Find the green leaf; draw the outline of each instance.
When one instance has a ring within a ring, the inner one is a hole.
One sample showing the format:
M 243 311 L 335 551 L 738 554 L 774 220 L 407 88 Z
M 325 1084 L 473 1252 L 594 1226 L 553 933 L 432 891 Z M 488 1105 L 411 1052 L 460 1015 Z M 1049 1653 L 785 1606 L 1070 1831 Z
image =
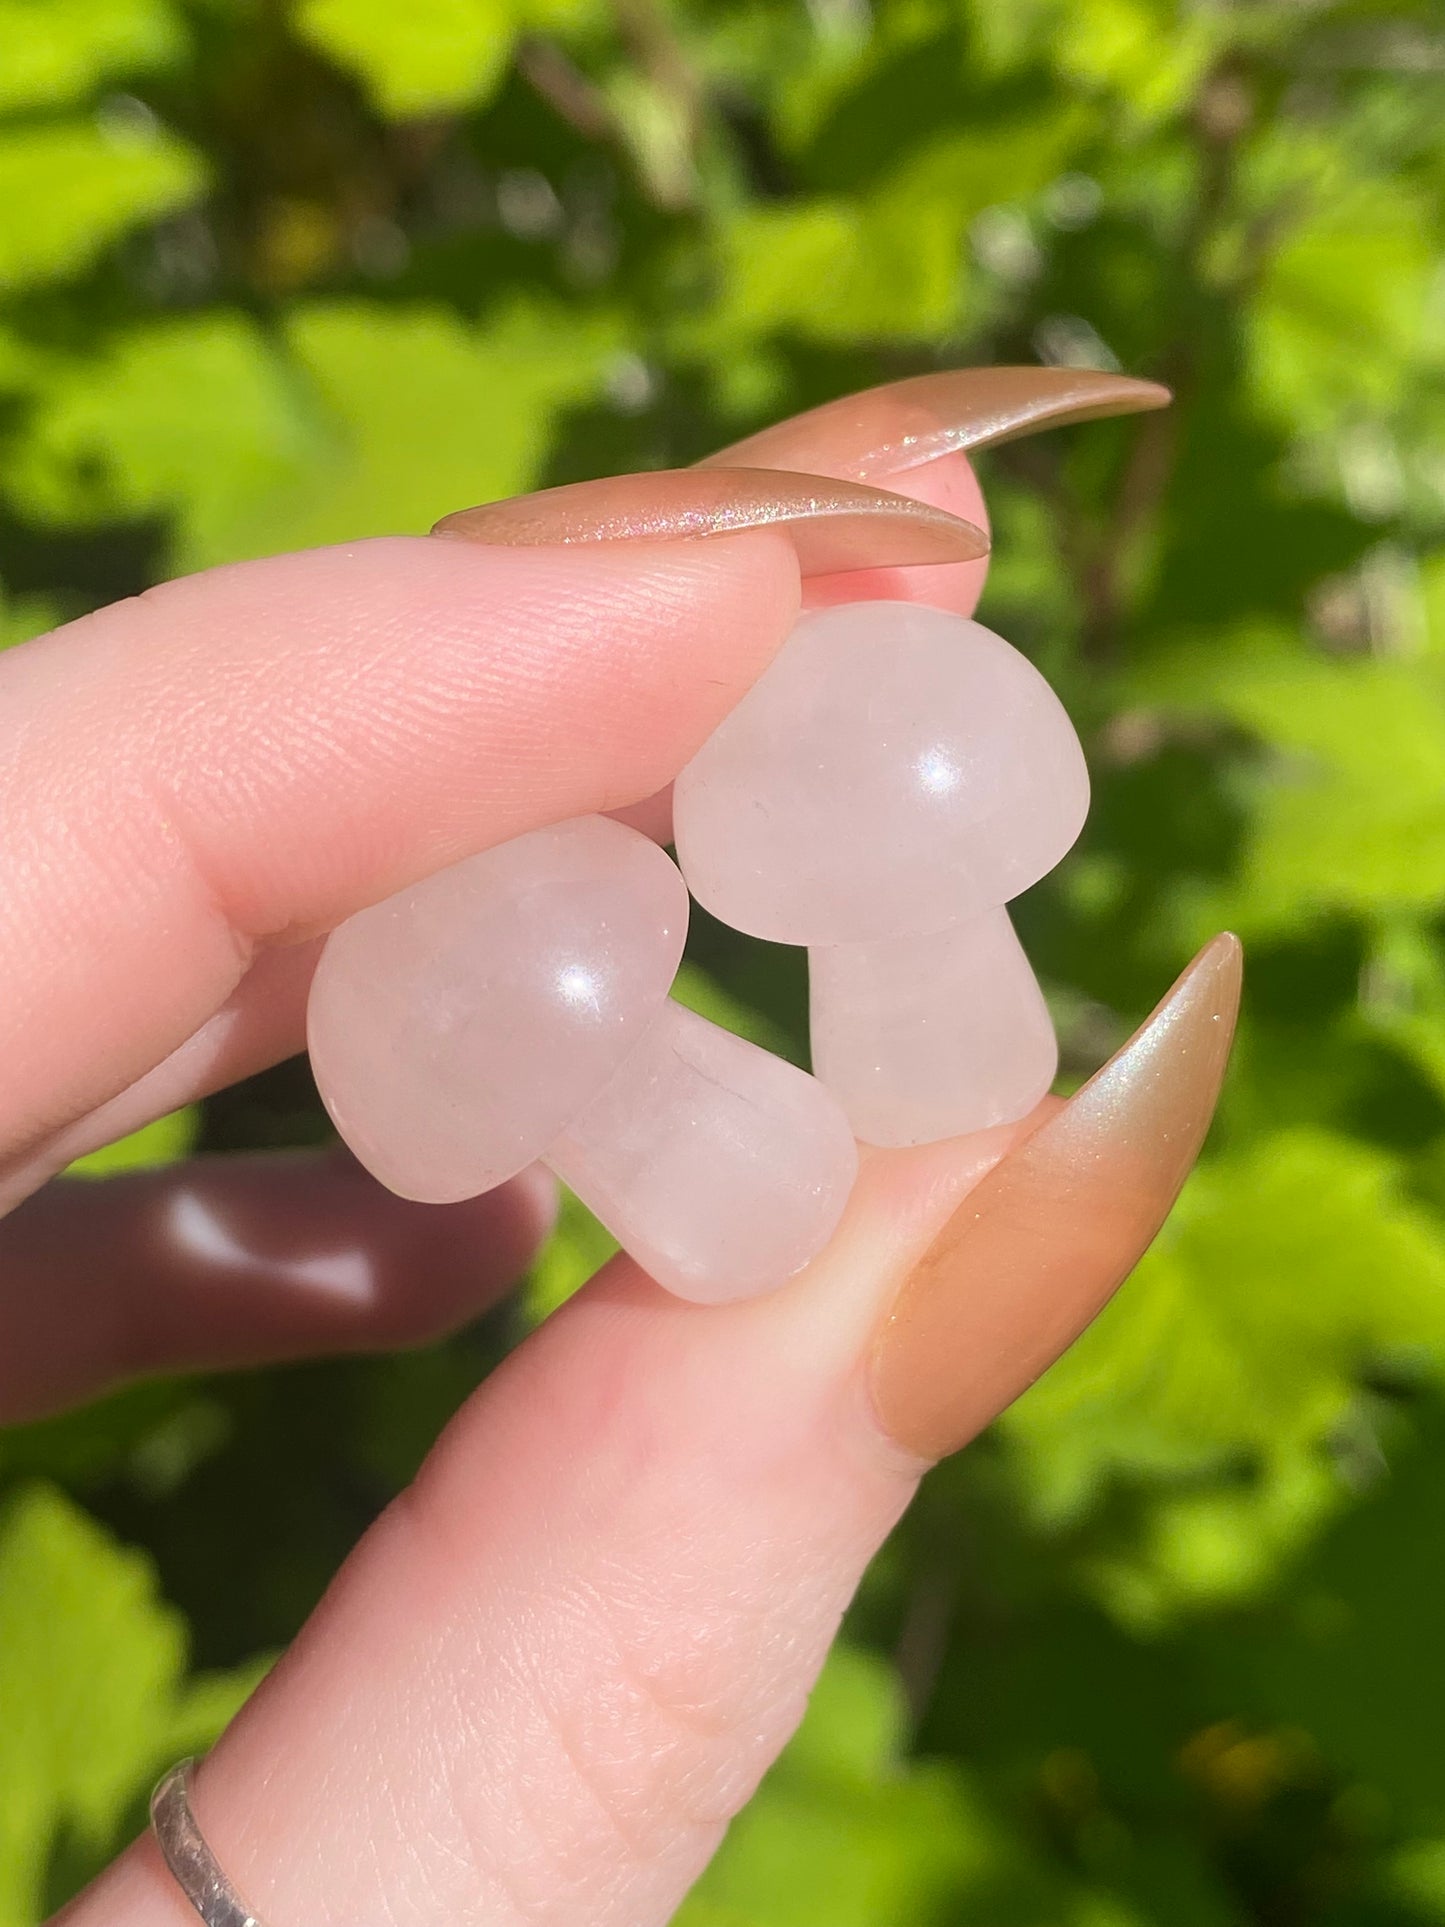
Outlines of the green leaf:
M 516 0 L 411 0 L 403 10 L 385 0 L 304 0 L 295 19 L 299 31 L 339 65 L 358 76 L 383 114 L 398 117 L 452 109 L 484 99 L 499 84 L 509 59 L 520 22 Z
M 0 0 L 0 112 L 71 105 L 113 76 L 152 71 L 175 65 L 186 51 L 186 38 L 177 15 L 166 0 Z
M 205 186 L 206 168 L 195 151 L 164 131 L 109 130 L 100 123 L 76 119 L 0 133 L 0 267 L 0 293 L 76 273 L 129 229 L 193 202 Z
M 170 513 L 175 525 L 174 566 L 181 569 L 381 533 L 422 531 L 449 509 L 525 489 L 541 470 L 557 413 L 600 389 L 616 337 L 606 321 L 569 323 L 545 307 L 518 304 L 488 326 L 474 330 L 438 309 L 395 309 L 357 302 L 302 306 L 290 318 L 287 344 L 277 347 L 246 319 L 225 313 L 153 324 L 121 338 L 93 362 L 70 364 L 47 386 L 3 483 L 18 509 L 37 522 L 84 526 L 111 518 Z
M 727 302 L 719 326 L 749 335 L 778 331 L 829 344 L 924 339 L 952 326 L 964 274 L 957 211 L 882 195 L 870 203 L 838 198 L 741 210 L 724 227 L 719 271 Z
M 966 316 L 968 287 L 967 235 L 977 215 L 998 205 L 1025 202 L 1055 178 L 1094 126 L 1091 110 L 1077 103 L 993 119 L 984 127 L 927 136 L 927 129 L 911 129 L 906 156 L 861 193 L 739 208 L 721 228 L 722 325 L 747 334 L 781 330 L 830 345 L 862 342 L 933 339 L 957 329 Z M 846 154 L 830 158 L 829 171 L 847 173 Z M 849 145 L 837 132 L 821 136 L 829 148 Z M 855 118 L 870 96 L 865 86 L 850 109 Z
M 734 1823 L 717 1858 L 677 1917 L 678 1927 L 913 1927 L 945 1918 L 988 1918 L 1001 1926 L 1036 1918 L 1031 1909 L 1045 1883 L 960 1773 L 943 1765 L 907 1762 L 901 1753 L 904 1715 L 898 1684 L 884 1664 L 843 1645 L 829 1658 L 798 1733 L 749 1807 Z M 988 1913 L 954 1912 L 963 1893 L 988 1906 Z
M 73 1831 L 90 1851 L 105 1848 L 140 1792 L 179 1753 L 209 1744 L 254 1681 L 255 1671 L 193 1684 L 185 1680 L 185 1631 L 179 1616 L 157 1598 L 153 1571 L 145 1556 L 118 1545 L 53 1487 L 32 1485 L 12 1500 L 0 1519 L 0 1853 L 0 1927 L 28 1927 L 39 1916 L 47 1861 L 63 1830 Z
M 186 553 L 192 565 L 389 533 L 421 533 L 446 512 L 536 485 L 562 410 L 598 396 L 616 348 L 618 335 L 608 318 L 571 315 L 539 303 L 520 300 L 480 327 L 470 327 L 440 308 L 389 307 L 361 302 L 316 303 L 293 311 L 287 334 L 298 367 L 308 381 L 323 432 L 301 479 L 267 491 Z
M 1070 166 L 1097 130 L 1096 112 L 1079 102 L 1064 102 L 1029 112 L 1012 114 L 975 129 L 952 131 L 923 143 L 890 175 L 882 197 L 901 207 L 918 202 L 952 210 L 956 221 L 965 226 L 987 207 L 1028 203 Z
M 0 327 L 0 394 L 20 393 L 33 386 L 38 371 L 39 359 L 29 347 L 8 330 Z
M 1362 1142 L 1304 1129 L 1279 1134 L 1201 1166 L 1133 1280 L 1076 1345 L 1003 1419 L 1004 1432 L 1026 1463 L 1032 1499 L 1044 1515 L 1061 1518 L 1097 1502 L 1111 1476 L 1173 1479 L 1221 1466 L 1240 1454 L 1292 1466 L 1344 1419 L 1363 1376 L 1385 1357 L 1414 1354 L 1436 1372 L 1445 1361 L 1445 1239 L 1436 1220 L 1405 1197 L 1400 1169 L 1387 1154 Z
M 227 1439 L 227 1418 L 221 1404 L 185 1381 L 150 1379 L 132 1383 L 85 1407 L 0 1430 L 0 1473 L 8 1487 L 23 1479 L 53 1479 L 79 1491 L 105 1484 L 121 1484 L 154 1497 L 172 1495 Z
M 194 1145 L 201 1122 L 200 1106 L 191 1105 L 155 1120 L 123 1138 L 76 1160 L 67 1167 L 67 1176 L 104 1177 L 125 1171 L 162 1167 L 184 1157 Z
M 1385 922 L 1376 932 L 1363 980 L 1360 1020 L 1362 1029 L 1389 1040 L 1445 1099 L 1445 952 L 1420 920 L 1403 918 Z
M 2 480 L 11 501 L 27 519 L 51 525 L 84 526 L 172 513 L 177 519 L 180 567 L 224 556 L 230 531 L 256 500 L 297 481 L 323 445 L 322 429 L 307 413 L 305 392 L 284 359 L 250 321 L 236 314 L 217 313 L 141 326 L 119 337 L 94 361 L 59 363 L 45 382 L 25 435 Z
M 1414 1841 L 1390 1856 L 1387 1877 L 1388 1886 L 1398 1898 L 1416 1907 L 1431 1921 L 1445 1920 L 1445 1840 Z
M 397 119 L 453 111 L 485 102 L 502 82 L 520 34 L 526 29 L 568 33 L 597 15 L 595 0 L 415 0 L 403 11 L 383 0 L 303 0 L 295 16 L 296 30 L 345 71 L 356 76 L 381 114 Z
M 1445 891 L 1445 680 L 1434 660 L 1334 660 L 1304 649 L 1274 631 L 1256 631 L 1234 638 L 1181 645 L 1131 675 L 1128 686 L 1142 698 L 1184 715 L 1211 715 L 1234 722 L 1274 752 L 1245 778 L 1250 821 L 1237 881 L 1201 915 L 1237 924 L 1243 934 L 1265 934 L 1307 923 L 1330 909 L 1371 916 L 1435 904 Z
M 1439 375 L 1445 362 L 1445 295 L 1438 272 L 1440 241 L 1437 209 L 1400 182 L 1353 180 L 1332 156 L 1318 156 L 1316 176 L 1296 190 L 1305 211 L 1266 259 L 1257 298 L 1248 310 L 1245 336 L 1252 389 L 1261 407 L 1292 429 L 1319 432 L 1366 414 L 1417 404 L 1422 366 Z
M 1228 30 L 1227 11 L 1187 8 L 1159 0 L 1071 0 L 1062 11 L 1054 42 L 1054 57 L 1060 72 L 1089 88 L 1108 91 L 1124 103 L 1135 126 L 1148 127 L 1178 112 L 1191 98 Z
M 1208 1650 L 1219 1698 L 1247 1699 L 1264 1719 L 1308 1733 L 1347 1785 L 1364 1789 L 1380 1800 L 1395 1836 L 1445 1834 L 1445 1759 L 1438 1742 L 1445 1711 L 1445 1675 L 1439 1665 L 1439 1616 L 1431 1609 L 1445 1585 L 1445 1484 L 1439 1474 L 1445 1444 L 1445 1410 L 1434 1402 L 1420 1413 L 1415 1437 L 1392 1440 L 1364 1501 L 1343 1514 L 1307 1559 L 1294 1563 L 1273 1608 L 1234 1626 Z
M 45 632 L 54 625 L 56 619 L 53 609 L 40 597 L 11 598 L 6 595 L 3 582 L 0 582 L 0 651 Z
M 728 991 L 707 971 L 689 960 L 681 965 L 671 991 L 674 1000 L 714 1023 L 778 1055 L 792 1056 L 792 1044 L 782 1028 L 765 1014 Z
M 574 1195 L 563 1186 L 557 1225 L 534 1265 L 524 1288 L 523 1310 L 528 1324 L 537 1325 L 569 1299 L 619 1248 L 616 1240 Z

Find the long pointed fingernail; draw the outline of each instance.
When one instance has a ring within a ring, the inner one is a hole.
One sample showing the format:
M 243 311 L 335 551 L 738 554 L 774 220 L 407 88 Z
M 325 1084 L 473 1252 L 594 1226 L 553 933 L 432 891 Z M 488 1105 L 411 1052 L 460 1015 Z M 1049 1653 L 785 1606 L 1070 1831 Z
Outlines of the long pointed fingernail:
M 703 466 L 777 467 L 788 470 L 820 468 L 864 480 L 898 474 L 955 452 L 979 449 L 1058 425 L 1161 408 L 1171 401 L 1170 390 L 1156 383 L 1111 373 L 1067 368 L 1018 366 L 962 369 L 913 377 L 842 398 L 764 430 L 708 458 Z
M 1140 1259 L 1163 1223 L 1197 1156 L 1215 1108 L 1229 1053 L 1239 1000 L 1243 959 L 1237 939 L 1225 933 L 1204 947 L 1141 1029 L 1066 1105 L 998 1163 L 964 1200 L 902 1287 L 874 1340 L 870 1378 L 875 1410 L 887 1434 L 918 1456 L 934 1460 L 962 1446 L 1041 1374 L 1089 1323 Z
M 858 483 L 766 468 L 731 467 L 724 469 L 650 471 L 569 485 L 467 509 L 441 519 L 432 533 L 481 543 L 532 546 L 704 538 L 759 528 L 777 528 L 791 539 L 804 575 L 971 560 L 988 552 L 988 537 L 975 526 L 933 506 Z

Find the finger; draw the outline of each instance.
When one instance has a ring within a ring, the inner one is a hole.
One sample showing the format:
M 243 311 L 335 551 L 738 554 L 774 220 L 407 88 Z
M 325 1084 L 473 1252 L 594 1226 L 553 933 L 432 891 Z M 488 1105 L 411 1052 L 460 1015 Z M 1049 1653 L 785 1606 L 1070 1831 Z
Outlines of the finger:
M 384 540 L 215 571 L 104 611 L 0 657 L 0 807 L 7 833 L 0 865 L 0 1037 L 7 1078 L 0 1099 L 0 1145 L 14 1154 L 143 1076 L 217 1012 L 265 944 L 305 938 L 433 869 L 536 826 L 654 792 L 696 749 L 776 650 L 797 607 L 797 563 L 779 535 L 756 532 L 708 542 L 518 551 L 433 540 Z
M 140 1374 L 241 1366 L 423 1342 L 452 1329 L 488 1306 L 521 1274 L 552 1225 L 555 1189 L 545 1172 L 532 1171 L 465 1205 L 429 1208 L 392 1197 L 347 1156 L 333 1152 L 211 1160 L 102 1180 L 63 1180 L 46 1188 L 0 1223 L 0 1424 L 26 1420 L 94 1395 Z
M 775 426 L 709 459 L 710 464 L 740 467 L 724 526 L 796 518 L 795 546 L 804 559 L 821 566 L 839 540 L 864 554 L 889 524 L 889 503 L 828 500 L 815 487 L 803 502 L 769 503 L 746 462 L 849 479 L 889 477 L 896 491 L 987 527 L 978 481 L 961 452 L 1061 422 L 1164 405 L 1169 395 L 1155 384 L 1073 370 L 977 369 L 916 378 L 848 397 Z M 274 1040 L 262 1023 L 248 1054 L 241 1046 L 252 1030 L 238 1008 L 213 1030 L 207 1013 L 188 1040 L 183 1027 L 170 1038 L 175 1055 L 132 1090 L 111 1078 L 115 1107 L 60 1132 L 7 1172 L 0 1200 L 23 1194 L 65 1161 L 227 1081 L 202 1069 L 219 1037 L 230 1036 L 230 1077 L 261 1068 L 300 1047 L 300 1029 L 279 997 Z M 685 476 L 662 476 L 664 501 L 648 497 L 648 478 L 617 478 L 596 488 L 558 491 L 563 519 L 583 517 L 569 539 L 697 532 L 719 504 L 687 498 Z M 981 592 L 985 563 L 977 562 L 870 570 L 816 578 L 809 586 L 809 601 L 914 598 L 970 614 Z M 556 516 L 535 508 L 545 494 L 520 507 L 509 503 L 447 519 L 455 527 L 472 528 L 479 516 L 500 513 L 527 542 L 554 539 Z M 667 786 L 616 812 L 662 842 L 670 836 L 670 793 Z M 958 538 L 922 524 L 881 538 L 914 545 Z M 271 1002 L 261 985 L 240 985 L 237 1003 L 258 1014 Z M 75 1105 L 60 1105 L 61 1118 L 73 1119 Z
M 956 563 L 919 563 L 908 567 L 868 568 L 811 577 L 804 585 L 803 602 L 809 608 L 866 600 L 916 601 L 971 616 L 982 593 L 988 564 L 985 557 Z M 986 532 L 990 524 L 979 484 L 965 455 L 944 455 L 927 466 L 911 468 L 895 479 L 896 492 L 930 502 Z M 672 841 L 672 788 L 670 784 L 659 793 L 609 813 L 663 845 Z M 816 459 L 826 464 L 827 451 L 816 449 Z
M 1139 1036 L 1070 1104 L 1010 1132 L 871 1159 L 840 1238 L 795 1286 L 764 1300 L 706 1310 L 667 1300 L 621 1259 L 507 1362 L 446 1432 L 414 1487 L 366 1537 L 307 1630 L 201 1769 L 194 1803 L 213 1850 L 259 1918 L 329 1927 L 382 1915 L 421 1927 L 484 1919 L 492 1927 L 661 1927 L 788 1735 L 861 1570 L 912 1492 L 926 1450 L 956 1445 L 1018 1391 L 1093 1313 L 1157 1228 L 1202 1138 L 1219 1084 L 1238 982 L 1237 951 L 1224 941 L 1206 951 Z M 187 1909 L 149 1842 L 135 1849 L 72 1908 L 68 1927 L 183 1927 Z
M 859 567 L 876 556 L 920 563 L 948 555 L 976 555 L 984 539 L 955 516 L 913 512 L 912 502 L 845 482 L 829 488 L 810 477 L 808 488 L 778 490 L 775 474 L 685 472 L 623 476 L 470 509 L 437 523 L 438 534 L 466 540 L 537 545 L 618 543 L 766 526 L 785 526 L 801 568 Z M 133 1084 L 24 1152 L 0 1177 L 0 1204 L 23 1197 L 72 1158 L 302 1046 L 294 1005 L 304 996 L 305 964 L 285 974 L 254 966 L 219 1012 Z M 667 814 L 644 820 L 659 830 Z
M 837 400 L 779 423 L 704 460 L 703 467 L 742 465 L 803 469 L 815 474 L 885 482 L 890 491 L 935 506 L 986 532 L 991 526 L 981 486 L 967 453 L 1055 426 L 1164 407 L 1171 397 L 1161 385 L 1093 371 L 1044 368 L 980 368 L 909 378 Z M 811 608 L 864 600 L 915 601 L 972 616 L 983 593 L 989 562 L 988 555 L 955 563 L 873 568 L 813 577 L 805 584 L 804 603 Z M 670 842 L 672 834 L 671 788 L 615 814 L 661 843 Z
M 888 489 L 899 495 L 941 509 L 986 533 L 990 526 L 982 490 L 967 455 L 944 444 L 926 461 L 915 460 L 918 403 L 911 399 L 913 383 L 901 382 L 797 416 L 761 432 L 747 442 L 707 458 L 706 467 L 726 467 L 738 456 L 786 469 L 805 466 L 814 473 L 850 479 L 860 460 L 887 472 Z M 816 574 L 805 584 L 804 603 L 811 608 L 858 600 L 915 600 L 969 615 L 976 608 L 986 580 L 989 558 L 985 555 L 943 563 L 920 560 L 917 566 L 855 568 L 846 573 Z M 857 425 L 848 404 L 868 400 L 875 431 L 865 453 L 860 454 Z
M 116 1094 L 0 1168 L 0 1216 L 73 1161 L 114 1142 L 168 1114 L 304 1050 L 307 995 L 324 940 L 319 938 L 281 949 L 262 951 L 221 1008 L 156 1066 Z
M 814 577 L 805 586 L 804 604 L 813 608 L 863 600 L 913 601 L 948 609 L 965 616 L 972 615 L 983 593 L 989 565 L 988 555 L 964 561 L 907 568 L 888 567 Z M 980 483 L 966 454 L 951 452 L 926 465 L 906 469 L 891 480 L 896 492 L 955 514 L 986 532 L 991 526 Z

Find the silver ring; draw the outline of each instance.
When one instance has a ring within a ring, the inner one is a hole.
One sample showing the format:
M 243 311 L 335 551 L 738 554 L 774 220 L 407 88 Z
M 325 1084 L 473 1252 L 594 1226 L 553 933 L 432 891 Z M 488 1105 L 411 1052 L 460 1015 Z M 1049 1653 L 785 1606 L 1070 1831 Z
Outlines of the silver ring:
M 200 1830 L 190 1804 L 189 1789 L 195 1762 L 187 1758 L 171 1769 L 156 1787 L 150 1802 L 151 1827 L 169 1870 L 206 1927 L 261 1927 L 260 1923 L 244 1904 L 213 1855 Z

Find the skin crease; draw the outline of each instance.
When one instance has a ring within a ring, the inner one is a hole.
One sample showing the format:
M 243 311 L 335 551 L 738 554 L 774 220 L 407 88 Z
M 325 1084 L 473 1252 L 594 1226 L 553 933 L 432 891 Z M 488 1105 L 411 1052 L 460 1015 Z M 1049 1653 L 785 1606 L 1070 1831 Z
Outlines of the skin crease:
M 863 1567 L 913 1493 L 922 1435 L 888 1436 L 869 1391 L 884 1382 L 874 1342 L 914 1271 L 984 1320 L 955 1319 L 951 1339 L 968 1354 L 968 1425 L 992 1415 L 1044 1359 L 1014 1344 L 992 1377 L 979 1338 L 1019 1337 L 958 1233 L 960 1207 L 1005 1152 L 1069 1114 L 1049 1100 L 1022 1127 L 868 1159 L 842 1230 L 819 1260 L 779 1294 L 719 1310 L 683 1306 L 619 1259 L 519 1350 L 451 1422 L 418 1479 L 362 1541 L 305 1631 L 199 1772 L 195 1806 L 212 1847 L 268 1927 L 386 1918 L 396 1926 L 661 1927 L 792 1729 Z M 784 536 L 757 530 L 702 543 L 509 551 L 446 542 L 373 544 L 203 577 L 11 653 L 0 666 L 5 728 L 20 714 L 33 791 L 0 762 L 22 835 L 7 848 L 0 967 L 27 1025 L 12 1037 L 25 1077 L 0 1095 L 13 1176 L 105 1104 L 113 1126 L 127 1097 L 157 1105 L 281 1054 L 304 995 L 309 933 L 466 848 L 518 833 L 532 809 L 557 817 L 654 793 L 769 658 L 797 611 L 798 561 Z M 134 1189 L 135 1210 L 171 1230 L 173 1303 L 244 1274 L 257 1303 L 248 1325 L 237 1289 L 208 1341 L 214 1361 L 288 1355 L 285 1282 L 372 1304 L 390 1343 L 431 1331 L 448 1290 L 463 1302 L 467 1236 L 432 1260 L 452 1281 L 433 1299 L 383 1259 L 389 1200 L 346 1215 L 358 1242 L 322 1239 L 299 1180 L 289 1210 L 267 1211 L 265 1190 L 208 1193 L 209 1214 L 177 1214 L 166 1187 L 196 1184 L 186 1172 Z M 187 1904 L 144 1839 L 66 1910 L 79 1927 L 195 1927 Z M 1065 1335 L 1098 1307 L 1100 1272 L 1058 1262 L 1117 1207 L 1104 1137 L 1069 1207 L 1052 1220 L 1050 1330 Z M 126 1229 L 125 1213 L 71 1207 L 68 1263 L 96 1275 Z M 1178 1130 L 1202 1136 L 1210 1096 L 1171 1053 L 1189 1029 L 1175 1022 L 1148 1052 L 1161 1089 L 1183 1069 L 1195 1103 Z M 0 1292 L 38 1293 L 50 1239 L 35 1219 L 29 1260 L 0 1236 Z M 161 742 L 168 811 L 122 780 L 127 745 Z M 117 1318 L 131 1349 L 110 1358 L 99 1331 L 87 1374 L 142 1368 L 144 1320 Z M 932 490 L 976 487 L 961 456 L 913 472 Z M 52 920 L 74 917 L 83 955 L 57 974 Z M 152 887 L 133 901 L 103 867 L 131 855 Z M 968 563 L 936 571 L 936 593 L 976 594 Z M 45 769 L 74 770 L 80 796 L 45 794 Z M 126 832 L 46 841 L 52 823 Z M 1125 1142 L 1136 1132 L 1126 1092 L 1111 1110 Z M 498 1288 L 482 1263 L 474 1302 Z

